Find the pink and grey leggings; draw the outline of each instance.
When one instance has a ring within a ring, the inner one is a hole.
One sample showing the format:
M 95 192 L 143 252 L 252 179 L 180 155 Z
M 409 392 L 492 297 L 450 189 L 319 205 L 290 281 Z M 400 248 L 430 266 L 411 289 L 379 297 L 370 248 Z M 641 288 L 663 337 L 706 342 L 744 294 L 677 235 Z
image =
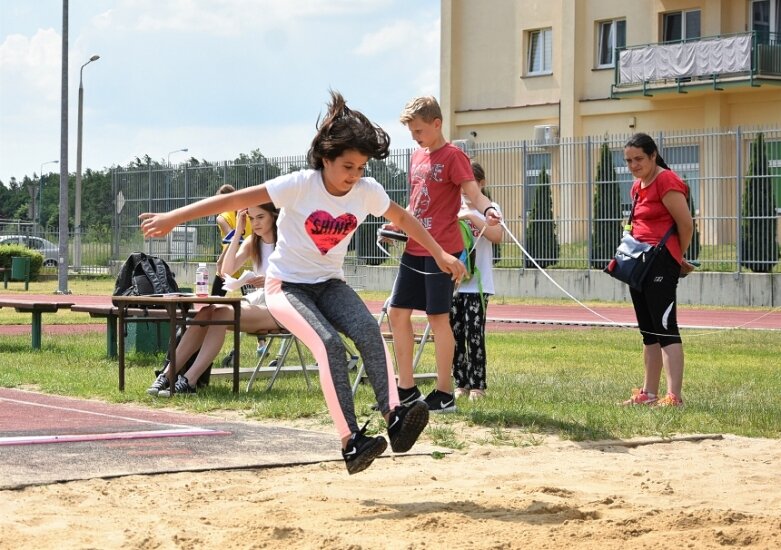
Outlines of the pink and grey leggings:
M 378 324 L 361 298 L 343 280 L 333 279 L 319 283 L 309 284 L 284 282 L 277 279 L 266 279 L 265 286 L 266 303 L 270 312 L 277 321 L 308 347 L 318 364 L 321 387 L 331 416 L 341 438 L 359 431 L 348 372 L 348 361 L 347 350 L 339 332 L 353 341 L 364 363 L 366 373 L 374 391 L 380 411 L 384 414 L 399 405 L 398 392 L 390 355 L 384 341 Z

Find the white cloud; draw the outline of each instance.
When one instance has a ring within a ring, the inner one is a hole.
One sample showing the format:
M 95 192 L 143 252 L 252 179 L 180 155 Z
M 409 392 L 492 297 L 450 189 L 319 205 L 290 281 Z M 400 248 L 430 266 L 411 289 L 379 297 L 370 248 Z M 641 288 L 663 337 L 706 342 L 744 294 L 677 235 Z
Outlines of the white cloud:
M 276 29 L 300 21 L 343 15 L 355 16 L 393 7 L 391 0 L 120 0 L 112 11 L 102 14 L 96 24 L 103 25 L 115 24 L 118 29 L 151 32 L 163 31 L 189 33 L 199 33 L 221 36 L 233 35 L 245 31 L 259 32 Z
M 9 35 L 0 46 L 0 73 L 2 77 L 4 91 L 2 95 L 4 102 L 11 99 L 5 95 L 12 89 L 17 89 L 24 92 L 23 96 L 41 93 L 49 100 L 55 100 L 59 97 L 61 64 L 60 58 L 61 46 L 61 35 L 53 29 L 40 29 L 30 38 L 17 34 Z
M 414 95 L 439 93 L 439 41 L 438 0 L 103 0 L 93 2 L 71 2 L 69 72 L 69 171 L 75 168 L 79 68 L 94 52 L 102 59 L 85 70 L 84 167 L 99 170 L 147 154 L 161 160 L 172 150 L 188 146 L 190 155 L 212 161 L 226 161 L 258 148 L 266 156 L 304 155 L 312 139 L 316 115 L 324 109 L 329 85 L 343 92 L 354 107 L 360 109 L 390 132 L 394 149 L 412 147 L 412 140 L 396 118 L 404 103 Z M 28 9 L 3 24 L 0 36 L 0 181 L 40 171 L 40 163 L 58 157 L 60 149 L 61 40 L 57 0 L 40 0 L 40 9 Z

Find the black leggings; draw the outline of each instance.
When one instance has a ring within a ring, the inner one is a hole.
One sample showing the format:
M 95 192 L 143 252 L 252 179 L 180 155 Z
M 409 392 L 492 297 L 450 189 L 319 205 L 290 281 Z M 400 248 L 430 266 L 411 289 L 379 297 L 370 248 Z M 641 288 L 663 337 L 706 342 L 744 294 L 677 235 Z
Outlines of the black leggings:
M 645 345 L 659 344 L 662 348 L 671 344 L 682 343 L 677 322 L 677 313 L 676 298 L 678 282 L 680 277 L 680 266 L 665 247 L 654 261 L 641 291 L 630 289 L 631 296 L 639 328 Z

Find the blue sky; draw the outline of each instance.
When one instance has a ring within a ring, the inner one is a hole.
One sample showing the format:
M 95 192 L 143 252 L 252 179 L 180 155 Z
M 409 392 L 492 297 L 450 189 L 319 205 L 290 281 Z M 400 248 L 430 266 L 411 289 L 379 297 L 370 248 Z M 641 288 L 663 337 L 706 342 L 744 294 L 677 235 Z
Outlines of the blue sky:
M 84 121 L 82 166 L 96 170 L 124 164 L 145 154 L 164 162 L 171 151 L 188 147 L 188 153 L 172 153 L 171 163 L 192 157 L 214 161 L 230 160 L 258 148 L 266 156 L 305 154 L 311 140 L 318 115 L 324 112 L 330 87 L 343 93 L 349 104 L 389 131 L 394 149 L 415 146 L 397 118 L 405 102 L 415 95 L 439 94 L 439 0 L 69 0 L 69 172 L 75 172 L 79 69 L 94 53 L 102 57 L 84 68 Z M 0 0 L 0 182 L 39 174 L 41 163 L 60 158 L 60 129 L 62 0 Z M 57 164 L 47 164 L 43 171 L 59 172 Z

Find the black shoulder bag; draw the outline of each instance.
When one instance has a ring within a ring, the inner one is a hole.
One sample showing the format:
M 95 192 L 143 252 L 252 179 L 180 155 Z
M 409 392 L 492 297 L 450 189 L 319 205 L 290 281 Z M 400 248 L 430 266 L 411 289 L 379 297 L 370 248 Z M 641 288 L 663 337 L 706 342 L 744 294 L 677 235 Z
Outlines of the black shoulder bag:
M 614 257 L 603 271 L 638 291 L 642 290 L 643 283 L 655 258 L 663 249 L 666 242 L 675 229 L 674 223 L 656 246 L 641 242 L 632 236 L 630 231 L 625 231 Z M 631 226 L 635 208 L 639 196 L 636 192 L 632 205 L 627 226 Z

